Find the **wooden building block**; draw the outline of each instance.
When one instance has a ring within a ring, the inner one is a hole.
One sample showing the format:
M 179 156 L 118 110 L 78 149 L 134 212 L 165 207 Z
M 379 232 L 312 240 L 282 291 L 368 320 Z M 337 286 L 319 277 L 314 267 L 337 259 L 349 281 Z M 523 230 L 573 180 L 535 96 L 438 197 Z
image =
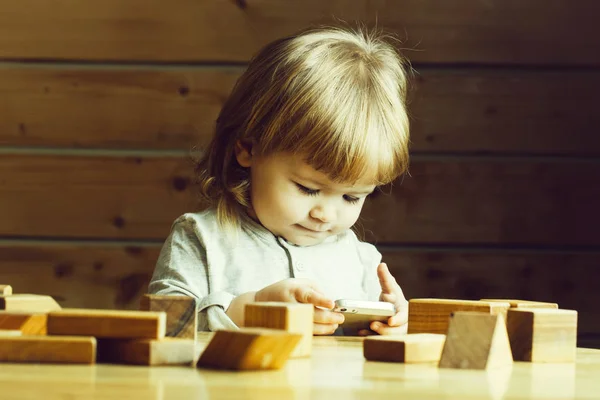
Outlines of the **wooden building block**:
M 45 295 L 23 294 L 14 294 L 16 295 L 0 296 L 0 310 L 13 311 L 35 312 L 40 313 L 47 313 L 53 311 L 61 310 L 60 305 L 50 296 Z
M 1 329 L 0 332 L 0 336 L 23 336 L 22 332 L 19 330 L 11 330 Z
M 243 328 L 239 330 L 221 330 L 216 332 L 201 355 L 197 364 L 200 367 L 204 367 L 222 369 L 247 370 L 280 369 L 288 359 L 296 346 L 302 338 L 302 334 L 296 334 L 281 330 L 253 328 Z
M 0 335 L 0 362 L 28 362 L 51 363 L 74 363 L 91 364 L 95 363 L 96 353 L 96 339 L 92 337 L 76 337 L 62 336 L 58 337 L 48 336 L 31 336 L 9 337 Z
M 159 339 L 165 337 L 166 323 L 166 313 L 160 312 L 105 310 L 83 309 L 66 309 L 48 314 L 48 335 L 72 335 L 93 336 L 101 338 L 129 338 L 133 339 L 138 338 Z
M 17 330 L 21 331 L 23 335 L 47 335 L 47 313 L 30 313 L 22 312 L 0 311 L 0 330 Z
M 256 302 L 247 304 L 245 310 L 245 327 L 252 327 L 274 329 L 281 329 L 291 333 L 302 334 L 302 339 L 295 350 L 292 353 L 291 357 L 301 357 L 310 356 L 312 347 L 313 326 L 314 306 L 307 304 L 303 304 L 276 302 Z
M 514 359 L 520 361 L 565 363 L 574 362 L 576 355 L 577 325 L 578 313 L 574 310 L 552 309 L 543 309 L 509 309 L 507 319 L 507 327 Z
M 558 304 L 556 303 L 542 302 L 525 300 L 507 299 L 481 299 L 481 301 L 490 302 L 501 302 L 506 303 L 507 301 L 510 305 L 510 308 L 547 308 L 558 309 Z
M 9 285 L 0 285 L 0 295 L 3 296 L 8 296 L 13 294 L 13 290 L 11 286 Z
M 149 366 L 158 365 L 192 365 L 195 360 L 195 339 L 168 338 L 161 339 L 98 339 L 97 362 L 124 364 L 147 365 Z
M 147 311 L 164 311 L 166 314 L 166 336 L 171 337 L 186 338 L 197 339 L 197 331 L 198 319 L 196 298 L 185 296 L 170 296 L 146 294 L 141 299 L 140 306 L 140 310 Z
M 400 336 L 375 336 L 367 337 L 363 343 L 363 353 L 365 358 L 370 361 L 382 361 L 408 363 L 439 362 L 446 336 L 441 334 L 409 334 Z
M 510 306 L 508 302 L 491 302 L 463 300 L 424 298 L 422 299 L 410 299 L 409 307 L 408 333 L 429 333 L 446 334 L 448 327 L 450 314 L 460 311 L 468 311 L 481 312 L 493 315 L 505 315 Z
M 507 333 L 505 321 L 503 316 L 476 312 L 457 312 L 452 314 L 445 343 L 439 365 L 442 368 L 479 369 L 486 369 L 509 365 L 513 363 L 509 340 Z

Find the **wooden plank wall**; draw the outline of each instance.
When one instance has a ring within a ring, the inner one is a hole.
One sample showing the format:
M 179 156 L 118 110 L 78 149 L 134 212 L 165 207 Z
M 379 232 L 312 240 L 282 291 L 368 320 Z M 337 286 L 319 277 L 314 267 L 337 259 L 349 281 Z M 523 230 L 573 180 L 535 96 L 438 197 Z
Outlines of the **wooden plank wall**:
M 86 1 L 0 0 L 0 281 L 13 284 L 16 291 L 52 294 L 65 306 L 133 308 L 144 291 L 161 245 L 175 217 L 193 208 L 190 155 L 195 146 L 201 149 L 210 137 L 216 114 L 249 57 L 264 43 L 313 23 L 332 23 L 332 18 L 373 24 L 398 34 L 416 72 L 411 95 L 413 137 L 411 173 L 387 192 L 377 194 L 369 201 L 359 228 L 368 240 L 376 241 L 408 297 L 476 298 L 497 296 L 556 301 L 566 308 L 579 309 L 582 340 L 600 335 L 600 291 L 594 286 L 600 276 L 600 114 L 597 109 L 600 86 L 600 37 L 594 0 L 487 0 L 406 0 L 397 2 L 357 0 L 171 0 Z

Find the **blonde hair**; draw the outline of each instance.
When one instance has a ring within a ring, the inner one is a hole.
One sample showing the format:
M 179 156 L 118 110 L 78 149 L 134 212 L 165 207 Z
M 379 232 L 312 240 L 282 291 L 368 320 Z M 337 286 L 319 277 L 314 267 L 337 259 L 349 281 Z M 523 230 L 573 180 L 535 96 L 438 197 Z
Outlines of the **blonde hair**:
M 359 28 L 355 30 L 336 27 L 310 28 L 294 35 L 271 42 L 254 56 L 224 105 L 217 119 L 215 136 L 196 166 L 197 177 L 202 201 L 207 205 L 216 207 L 219 223 L 227 228 L 240 226 L 240 215 L 249 207 L 249 171 L 239 165 L 235 156 L 235 142 L 252 144 L 254 154 L 267 155 L 283 151 L 306 156 L 305 162 L 339 182 L 355 182 L 366 176 L 372 177 L 374 185 L 387 184 L 406 171 L 408 166 L 409 123 L 405 104 L 407 81 L 405 61 L 382 33 Z

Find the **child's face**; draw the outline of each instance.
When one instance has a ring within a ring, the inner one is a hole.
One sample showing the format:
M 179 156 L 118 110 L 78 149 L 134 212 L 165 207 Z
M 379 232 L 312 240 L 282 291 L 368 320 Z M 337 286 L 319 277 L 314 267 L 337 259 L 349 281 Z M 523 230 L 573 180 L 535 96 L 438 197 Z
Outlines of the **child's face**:
M 342 184 L 331 181 L 328 176 L 314 169 L 303 161 L 302 157 L 284 153 L 277 153 L 268 156 L 260 157 L 247 155 L 247 167 L 251 167 L 251 215 L 275 235 L 284 237 L 287 241 L 297 245 L 306 246 L 318 244 L 328 237 L 339 233 L 351 227 L 357 220 L 367 195 L 373 191 L 376 186 L 367 182 L 359 182 L 355 184 Z

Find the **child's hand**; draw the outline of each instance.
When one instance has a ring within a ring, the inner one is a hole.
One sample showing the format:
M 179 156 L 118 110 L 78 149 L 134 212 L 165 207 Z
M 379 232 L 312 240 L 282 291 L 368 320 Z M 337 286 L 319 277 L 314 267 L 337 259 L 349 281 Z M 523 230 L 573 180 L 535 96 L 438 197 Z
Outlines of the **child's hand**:
M 313 304 L 315 306 L 314 313 L 313 334 L 318 335 L 323 335 L 332 334 L 344 320 L 344 316 L 340 313 L 331 311 L 334 306 L 334 302 L 321 293 L 314 282 L 306 279 L 289 278 L 278 282 L 264 288 L 256 293 L 255 298 L 256 301 L 279 301 L 284 302 Z
M 408 303 L 404 296 L 403 291 L 389 271 L 388 267 L 385 263 L 381 263 L 378 267 L 377 272 L 382 290 L 379 300 L 389 302 L 395 305 L 396 314 L 388 319 L 388 323 L 376 322 L 372 322 L 370 326 L 371 330 L 381 335 L 393 335 L 406 334 L 408 325 Z M 367 335 L 369 331 L 361 331 L 360 334 Z

